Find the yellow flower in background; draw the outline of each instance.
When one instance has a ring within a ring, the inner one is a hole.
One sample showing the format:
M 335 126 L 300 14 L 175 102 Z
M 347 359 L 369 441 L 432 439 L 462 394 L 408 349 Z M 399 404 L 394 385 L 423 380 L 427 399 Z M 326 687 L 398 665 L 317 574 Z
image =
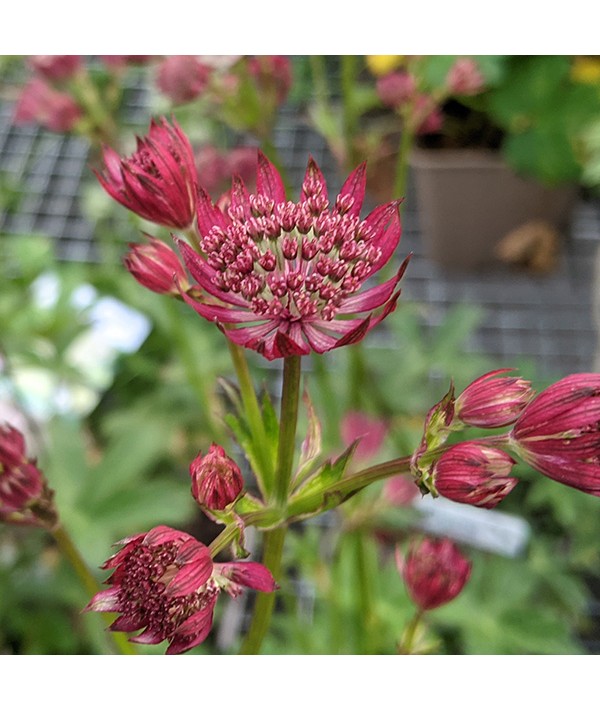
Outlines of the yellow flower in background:
M 600 56 L 576 56 L 571 69 L 571 76 L 574 82 L 589 84 L 600 84 Z
M 401 65 L 405 58 L 403 55 L 369 55 L 365 57 L 367 66 L 371 73 L 376 76 L 383 76 L 389 73 Z

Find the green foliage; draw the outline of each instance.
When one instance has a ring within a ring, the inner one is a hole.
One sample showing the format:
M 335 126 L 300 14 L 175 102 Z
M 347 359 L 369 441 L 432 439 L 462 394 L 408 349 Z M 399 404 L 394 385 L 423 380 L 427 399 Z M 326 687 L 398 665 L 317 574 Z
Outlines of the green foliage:
M 590 85 L 573 82 L 571 78 L 571 56 L 534 56 L 530 57 L 511 57 L 503 82 L 489 93 L 487 108 L 490 116 L 506 133 L 504 150 L 509 163 L 520 173 L 534 176 L 545 183 L 578 182 L 582 174 L 582 162 L 580 152 L 581 137 L 588 124 L 597 117 L 600 106 L 600 95 L 596 88 Z

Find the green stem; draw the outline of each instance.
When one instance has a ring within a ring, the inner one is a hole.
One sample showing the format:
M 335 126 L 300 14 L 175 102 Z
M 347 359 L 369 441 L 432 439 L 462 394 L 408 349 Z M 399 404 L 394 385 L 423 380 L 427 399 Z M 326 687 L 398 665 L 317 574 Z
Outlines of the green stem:
M 371 586 L 371 581 L 368 568 L 368 560 L 363 532 L 360 529 L 350 534 L 354 550 L 355 571 L 358 587 L 359 613 L 357 617 L 359 632 L 359 646 L 358 653 L 363 654 L 368 654 L 372 652 L 371 645 L 371 636 L 370 632 L 373 624 L 373 596 Z
M 276 476 L 275 483 L 275 501 L 283 508 L 287 504 L 294 459 L 297 422 L 300 394 L 301 356 L 291 356 L 284 359 L 282 391 Z
M 383 463 L 355 473 L 318 491 L 302 495 L 302 491 L 289 502 L 287 510 L 288 518 L 304 515 L 308 512 L 314 512 L 325 502 L 328 496 L 336 496 L 342 501 L 347 499 L 351 496 L 374 482 L 397 475 L 411 475 L 410 465 L 412 456 L 408 456 Z
M 275 502 L 281 509 L 285 509 L 288 499 L 294 459 L 297 420 L 300 394 L 301 364 L 300 356 L 285 357 L 284 362 L 277 461 L 275 485 Z M 276 596 L 270 594 L 258 593 L 249 630 L 241 648 L 241 654 L 258 654 L 270 624 Z M 282 570 L 282 559 L 284 543 L 288 527 L 283 525 L 278 528 L 267 531 L 264 536 L 263 557 L 262 562 L 271 572 L 276 580 L 280 579 Z
M 104 106 L 104 100 L 86 69 L 77 73 L 71 80 L 71 88 L 83 107 L 91 124 L 91 131 L 89 137 L 92 143 L 97 147 L 103 144 L 113 144 L 117 135 L 117 127 L 110 109 Z
M 238 525 L 231 524 L 226 526 L 210 544 L 208 547 L 212 557 L 214 557 L 233 542 L 238 534 L 239 530 Z
M 260 472 L 256 472 L 259 485 L 264 494 L 268 494 L 272 491 L 274 474 L 273 463 L 268 455 L 270 449 L 261 411 L 252 380 L 248 364 L 243 349 L 227 339 L 229 349 L 233 365 L 236 373 L 246 419 L 253 441 L 258 444 L 256 451 L 256 456 L 259 462 Z
M 327 78 L 324 56 L 320 55 L 309 55 L 309 64 L 311 72 L 314 89 L 313 94 L 316 105 L 322 110 L 328 110 L 329 106 L 330 94 Z
M 82 583 L 87 593 L 91 596 L 93 596 L 100 591 L 100 587 L 89 569 L 82 556 L 69 535 L 63 527 L 59 525 L 50 531 L 62 553 L 72 566 Z M 108 634 L 109 640 L 120 654 L 132 655 L 137 653 L 123 633 L 118 632 Z M 108 624 L 113 623 L 113 616 L 108 613 L 101 613 Z
M 269 628 L 275 601 L 275 594 L 258 593 L 249 629 L 240 649 L 240 654 L 249 655 L 259 654 L 263 641 Z M 283 549 L 287 528 L 284 526 L 268 531 L 264 534 L 264 543 L 262 563 L 269 569 L 276 580 L 281 579 Z
M 372 398 L 377 394 L 372 380 L 371 387 L 365 389 L 366 375 L 366 369 L 362 343 L 358 343 L 348 350 L 348 377 L 347 381 L 349 385 L 348 390 L 348 410 L 360 410 L 362 401 L 366 389 Z
M 416 632 L 417 630 L 423 615 L 423 610 L 419 608 L 407 626 L 402 637 L 402 639 L 398 647 L 398 654 L 408 655 L 412 654 L 413 650 Z

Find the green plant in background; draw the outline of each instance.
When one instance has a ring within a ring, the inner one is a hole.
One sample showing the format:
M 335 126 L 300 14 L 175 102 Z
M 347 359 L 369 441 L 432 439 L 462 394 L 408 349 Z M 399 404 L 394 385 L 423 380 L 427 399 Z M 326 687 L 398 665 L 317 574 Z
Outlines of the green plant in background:
M 413 145 L 431 148 L 480 148 L 502 152 L 507 161 L 518 173 L 549 185 L 589 183 L 594 170 L 590 166 L 594 153 L 584 146 L 593 144 L 593 126 L 600 111 L 600 86 L 592 58 L 568 56 L 487 56 L 424 55 L 342 58 L 336 90 L 329 89 L 325 58 L 315 56 L 310 61 L 315 70 L 315 86 L 319 87 L 310 114 L 314 127 L 324 135 L 341 166 L 356 161 L 357 154 L 371 157 L 388 174 L 395 174 L 394 194 L 405 195 L 408 160 Z

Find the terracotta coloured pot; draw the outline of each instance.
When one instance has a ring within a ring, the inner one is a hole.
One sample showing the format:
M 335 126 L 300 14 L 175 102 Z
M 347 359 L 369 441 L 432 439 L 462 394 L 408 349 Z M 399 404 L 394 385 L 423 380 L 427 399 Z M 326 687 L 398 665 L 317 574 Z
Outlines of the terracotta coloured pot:
M 498 242 L 511 231 L 529 221 L 537 219 L 546 221 L 562 234 L 566 232 L 577 197 L 577 188 L 572 186 L 549 188 L 515 174 L 504 161 L 500 154 L 488 151 L 468 149 L 454 150 L 418 149 L 413 150 L 410 163 L 415 183 L 419 224 L 426 256 L 436 262 L 447 267 L 465 269 L 478 269 L 495 262 L 494 249 Z

